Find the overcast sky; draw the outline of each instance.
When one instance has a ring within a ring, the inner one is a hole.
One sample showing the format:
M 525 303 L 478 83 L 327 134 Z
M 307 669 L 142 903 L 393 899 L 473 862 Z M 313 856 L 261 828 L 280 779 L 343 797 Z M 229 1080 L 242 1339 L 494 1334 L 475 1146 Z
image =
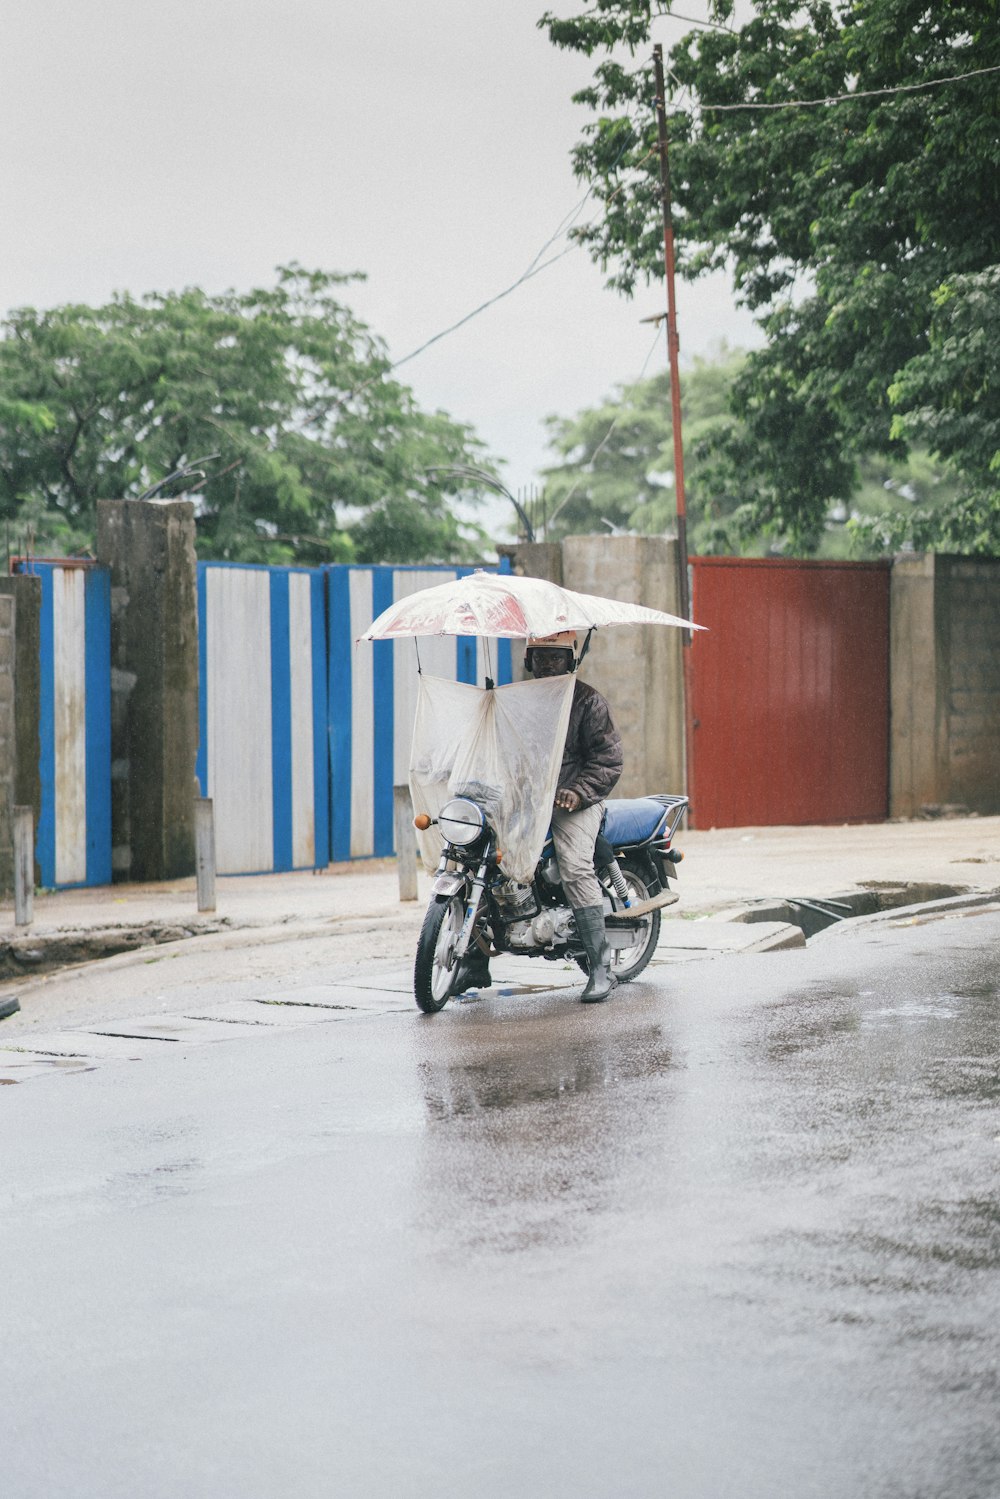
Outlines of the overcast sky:
M 157 0 L 34 0 L 6 8 L 0 51 L 0 112 L 5 176 L 0 224 L 0 307 L 103 301 L 114 291 L 165 291 L 196 283 L 211 292 L 271 283 L 275 265 L 295 259 L 310 268 L 366 271 L 369 280 L 347 297 L 398 358 L 517 279 L 586 191 L 572 176 L 568 154 L 588 115 L 569 98 L 591 75 L 586 59 L 556 51 L 535 25 L 546 0 Z M 641 291 L 632 303 L 603 288 L 602 274 L 579 248 L 399 371 L 423 404 L 472 423 L 499 459 L 512 490 L 531 484 L 545 460 L 544 416 L 570 414 L 638 376 L 650 349 L 653 329 L 638 320 L 664 306 L 661 286 Z M 744 346 L 755 340 L 749 317 L 734 310 L 724 279 L 678 288 L 682 356 L 708 352 L 721 340 Z M 664 19 L 656 35 L 666 46 L 685 27 Z M 662 340 L 649 365 L 650 374 L 666 362 Z M 581 7 L 574 1 L 552 6 L 567 15 Z M 701 14 L 701 0 L 688 0 L 684 11 Z

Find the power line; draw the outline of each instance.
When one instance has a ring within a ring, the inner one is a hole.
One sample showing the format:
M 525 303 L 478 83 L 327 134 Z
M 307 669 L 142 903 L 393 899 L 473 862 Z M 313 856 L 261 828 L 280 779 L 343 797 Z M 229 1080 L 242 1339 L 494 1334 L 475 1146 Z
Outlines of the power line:
M 705 18 L 697 18 L 679 13 L 670 9 L 661 8 L 651 12 L 651 19 L 675 19 L 702 28 L 726 31 L 732 33 L 732 28 L 722 23 Z M 597 7 L 582 11 L 579 18 L 602 15 L 601 10 Z
M 878 89 L 857 91 L 805 100 L 798 99 L 771 103 L 751 102 L 736 104 L 699 104 L 701 112 L 732 112 L 750 110 L 765 111 L 822 106 L 852 100 L 888 96 L 938 87 L 972 78 L 1000 72 L 999 65 L 908 85 L 900 85 Z
M 570 210 L 563 217 L 556 229 L 535 255 L 524 273 L 525 277 L 532 273 L 547 250 L 560 238 L 568 234 L 578 216 L 595 191 L 593 184 L 582 199 Z M 618 158 L 619 161 L 624 153 L 624 147 Z
M 579 202 L 565 214 L 556 229 L 543 244 L 526 269 L 514 282 L 429 338 L 405 355 L 389 364 L 385 370 L 344 395 L 336 404 L 342 405 L 419 355 L 510 295 L 521 286 L 580 246 L 578 239 L 546 260 L 540 259 L 550 246 L 568 233 L 595 190 L 592 186 Z M 847 93 L 806 100 L 789 100 L 771 103 L 755 102 L 735 104 L 699 104 L 701 112 L 773 111 L 783 109 L 816 107 L 859 99 L 882 97 L 923 90 L 1000 72 L 998 65 L 913 84 Z M 675 12 L 661 11 L 657 15 L 725 30 L 716 23 L 699 21 Z M 626 141 L 609 171 L 614 171 L 629 147 Z M 634 171 L 657 152 L 651 149 L 632 167 Z M 606 206 L 624 189 L 622 182 L 605 201 Z
M 703 18 L 696 18 L 684 15 L 672 10 L 661 9 L 653 13 L 652 19 L 677 19 L 693 25 L 709 29 L 722 30 L 734 35 L 732 28 L 722 23 Z
M 620 407 L 605 435 L 595 448 L 583 466 L 584 468 L 591 467 L 610 439 L 625 412 L 624 402 Z M 573 497 L 583 481 L 584 475 L 582 471 L 568 493 L 551 514 L 545 518 L 546 534 L 549 527 Z M 659 341 L 660 329 L 658 319 L 653 341 L 647 354 L 638 377 L 630 384 L 638 385 L 644 377 L 651 358 Z
M 542 258 L 550 247 L 559 239 L 567 235 L 584 207 L 596 190 L 593 184 L 576 205 L 563 216 L 555 230 L 539 249 L 524 272 L 509 286 L 475 308 L 456 322 L 434 335 L 418 347 L 389 366 L 388 374 L 411 360 L 441 339 L 460 328 L 475 317 L 509 295 L 528 280 L 560 259 L 577 246 L 575 242 L 567 246 L 556 255 L 543 262 Z M 610 169 L 615 170 L 628 149 L 630 142 L 626 139 Z M 605 202 L 609 204 L 621 189 L 621 184 Z M 623 119 L 631 123 L 630 117 L 627 113 Z M 647 157 L 656 153 L 652 151 L 645 153 Z M 643 164 L 644 156 L 637 166 Z
M 513 283 L 500 292 L 485 301 L 451 325 L 441 330 L 409 353 L 390 365 L 386 373 L 392 372 L 416 357 L 437 342 L 463 326 L 482 312 L 508 296 L 531 278 L 552 265 L 579 246 L 574 242 L 540 264 L 534 264 Z

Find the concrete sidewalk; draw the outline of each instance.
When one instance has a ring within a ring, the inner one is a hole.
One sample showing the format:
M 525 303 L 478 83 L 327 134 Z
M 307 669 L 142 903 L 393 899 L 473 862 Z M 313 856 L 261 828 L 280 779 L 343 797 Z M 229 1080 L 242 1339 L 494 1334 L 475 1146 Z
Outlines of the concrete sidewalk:
M 980 896 L 1000 888 L 1000 817 L 942 820 L 821 827 L 790 827 L 687 832 L 676 839 L 685 856 L 679 879 L 680 903 L 665 911 L 660 956 L 693 957 L 716 952 L 802 944 L 802 908 L 788 901 L 826 899 L 864 891 L 875 892 L 866 905 L 854 900 L 854 913 L 957 895 Z M 197 913 L 194 878 L 153 885 L 122 885 L 36 894 L 32 927 L 15 929 L 12 908 L 0 911 L 0 982 L 133 949 L 220 932 L 254 931 L 270 940 L 390 926 L 418 930 L 429 891 L 429 877 L 420 873 L 418 902 L 400 903 L 394 859 L 333 865 L 325 871 L 219 878 L 215 914 Z

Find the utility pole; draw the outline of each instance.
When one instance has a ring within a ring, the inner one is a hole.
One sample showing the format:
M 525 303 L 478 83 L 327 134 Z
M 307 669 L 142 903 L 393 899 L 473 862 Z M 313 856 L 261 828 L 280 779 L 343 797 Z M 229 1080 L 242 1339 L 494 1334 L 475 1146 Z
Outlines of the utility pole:
M 686 619 L 690 618 L 686 516 L 679 366 L 679 339 L 677 327 L 675 292 L 675 265 L 662 47 L 657 43 L 653 54 L 655 78 L 664 245 L 667 292 L 667 324 L 673 440 L 679 576 L 679 614 Z M 692 632 L 686 629 L 682 634 L 685 647 L 691 646 Z

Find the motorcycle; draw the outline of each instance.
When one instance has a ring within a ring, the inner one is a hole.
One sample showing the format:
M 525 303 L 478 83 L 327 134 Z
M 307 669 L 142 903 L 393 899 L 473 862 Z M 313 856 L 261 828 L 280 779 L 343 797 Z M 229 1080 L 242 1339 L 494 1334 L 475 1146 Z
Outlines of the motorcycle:
M 450 799 L 434 819 L 423 813 L 413 820 L 422 831 L 436 824 L 444 842 L 417 948 L 414 973 L 415 1002 L 424 1013 L 435 1013 L 466 986 L 471 957 L 507 953 L 556 961 L 570 959 L 587 972 L 587 961 L 563 887 L 550 832 L 529 885 L 507 877 L 489 816 L 489 796 L 468 794 Z M 659 940 L 662 909 L 679 899 L 669 886 L 684 855 L 671 845 L 689 802 L 685 796 L 661 795 L 609 801 L 595 849 L 595 868 L 603 890 L 607 941 L 612 953 L 612 969 L 619 983 L 635 979 L 649 964 Z

